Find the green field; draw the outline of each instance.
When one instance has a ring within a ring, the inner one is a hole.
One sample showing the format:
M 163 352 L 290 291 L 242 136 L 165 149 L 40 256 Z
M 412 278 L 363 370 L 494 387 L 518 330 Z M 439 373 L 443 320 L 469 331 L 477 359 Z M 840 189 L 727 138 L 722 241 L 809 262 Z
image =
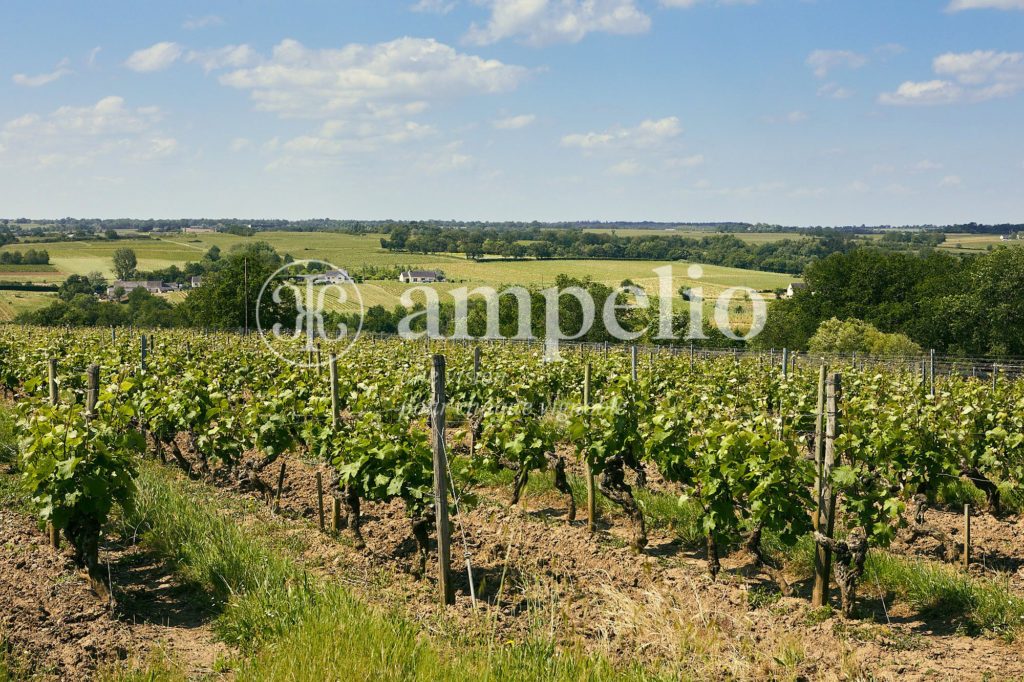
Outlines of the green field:
M 381 235 L 357 235 L 315 232 L 266 232 L 252 238 L 223 234 L 171 235 L 146 239 L 45 243 L 53 265 L 47 272 L 36 266 L 34 271 L 0 272 L 0 281 L 60 282 L 69 275 L 100 272 L 112 280 L 112 253 L 119 248 L 132 248 L 137 254 L 140 269 L 157 269 L 201 259 L 208 249 L 215 245 L 225 252 L 237 244 L 266 241 L 283 254 L 289 254 L 297 259 L 317 259 L 354 271 L 364 266 L 401 266 L 442 270 L 449 281 L 436 287 L 442 295 L 456 287 L 492 286 L 496 288 L 513 284 L 551 286 L 559 274 L 592 279 L 615 287 L 628 278 L 643 287 L 652 297 L 658 294 L 658 279 L 653 269 L 669 265 L 673 268 L 673 293 L 684 287 L 703 286 L 705 298 L 712 298 L 728 287 L 741 286 L 762 290 L 782 289 L 796 278 L 790 275 L 705 265 L 700 280 L 688 276 L 688 263 L 663 261 L 571 260 L 521 261 L 488 260 L 473 262 L 460 255 L 391 253 L 379 247 Z M 359 286 L 365 305 L 397 306 L 402 291 L 413 286 L 393 281 L 370 281 Z M 352 310 L 354 303 L 334 307 L 340 310 Z M 9 245 L 0 250 L 17 250 L 25 245 Z M 170 299 L 179 301 L 184 294 L 175 294 Z M 684 303 L 676 294 L 677 308 Z
M 946 240 L 939 248 L 950 251 L 961 253 L 976 253 L 983 252 L 997 245 L 1024 245 L 1024 240 L 1008 241 L 1001 241 L 1000 235 L 963 233 L 950 233 L 946 235 Z
M 630 228 L 622 229 L 600 228 L 591 228 L 583 231 L 594 233 L 613 233 L 622 237 L 651 236 L 672 236 L 696 239 L 727 234 L 734 236 L 745 242 L 753 244 L 769 243 L 789 239 L 800 239 L 806 236 L 796 232 L 720 232 L 712 230 L 690 229 L 652 229 Z
M 31 291 L 18 291 L 0 290 L 0 322 L 10 321 L 19 313 L 27 310 L 31 310 L 43 307 L 55 298 L 55 294 Z

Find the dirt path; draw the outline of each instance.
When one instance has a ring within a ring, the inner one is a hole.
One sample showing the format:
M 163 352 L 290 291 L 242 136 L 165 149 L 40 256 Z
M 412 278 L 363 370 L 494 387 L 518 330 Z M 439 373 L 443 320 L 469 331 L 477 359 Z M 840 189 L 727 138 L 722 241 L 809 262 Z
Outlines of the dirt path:
M 135 547 L 104 546 L 101 559 L 108 564 L 117 603 L 113 609 L 94 595 L 70 559 L 65 546 L 60 552 L 53 550 L 32 519 L 20 513 L 0 509 L 0 537 L 5 538 L 0 548 L 0 637 L 4 638 L 14 667 L 27 668 L 41 679 L 86 679 L 102 668 L 143 662 L 157 650 L 193 676 L 212 674 L 218 658 L 229 656 L 229 649 L 216 641 L 209 626 L 210 613 L 203 610 L 201 598 L 177 582 L 160 562 Z

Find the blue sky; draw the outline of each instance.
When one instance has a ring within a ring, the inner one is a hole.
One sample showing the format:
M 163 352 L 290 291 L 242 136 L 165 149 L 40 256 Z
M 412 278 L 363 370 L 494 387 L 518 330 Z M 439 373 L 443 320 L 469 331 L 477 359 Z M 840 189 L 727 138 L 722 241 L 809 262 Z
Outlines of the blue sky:
M 0 71 L 0 216 L 152 217 L 209 216 L 563 220 L 745 220 L 807 225 L 1024 221 L 1024 0 L 436 0 L 320 2 L 70 2 L 9 0 L 0 7 L 5 42 Z

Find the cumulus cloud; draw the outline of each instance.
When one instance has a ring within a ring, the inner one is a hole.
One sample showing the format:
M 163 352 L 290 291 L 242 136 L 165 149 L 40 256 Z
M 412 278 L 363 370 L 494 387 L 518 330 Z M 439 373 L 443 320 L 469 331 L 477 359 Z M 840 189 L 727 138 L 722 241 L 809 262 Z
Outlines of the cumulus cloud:
M 824 78 L 832 71 L 839 68 L 852 69 L 858 69 L 868 64 L 868 59 L 865 55 L 849 50 L 815 50 L 809 54 L 805 62 L 817 77 Z
M 951 0 L 946 11 L 954 12 L 977 9 L 1018 10 L 1024 10 L 1024 0 Z
M 40 87 L 56 81 L 65 76 L 74 73 L 69 67 L 70 60 L 66 58 L 58 63 L 53 71 L 32 76 L 20 73 L 13 76 L 12 80 L 15 84 L 26 87 Z
M 235 69 L 222 75 L 219 80 L 224 85 L 249 92 L 257 108 L 290 117 L 325 118 L 366 107 L 405 101 L 418 102 L 477 93 L 490 94 L 512 91 L 527 77 L 528 69 L 460 52 L 435 40 L 406 37 L 380 44 L 351 44 L 338 49 L 310 49 L 295 40 L 284 40 L 274 48 L 271 57 L 252 67 Z
M 161 70 L 170 66 L 182 56 L 185 48 L 174 42 L 159 42 L 147 48 L 141 49 L 133 53 L 125 62 L 126 67 L 137 72 L 151 72 Z
M 522 114 L 496 120 L 491 123 L 493 127 L 500 130 L 515 130 L 524 128 L 532 124 L 535 120 L 536 116 L 532 114 Z
M 985 51 L 980 50 L 968 53 L 946 53 L 933 59 L 933 72 L 941 78 L 924 81 L 905 81 L 895 91 L 881 94 L 878 99 L 882 104 L 897 105 L 928 105 L 979 102 L 1014 95 L 1024 89 L 1024 53 Z
M 249 45 L 231 45 L 214 49 L 189 51 L 186 57 L 186 61 L 199 64 L 206 72 L 227 68 L 238 68 L 248 66 L 258 61 L 258 55 Z
M 646 32 L 651 26 L 650 18 L 637 7 L 634 0 L 481 0 L 492 11 L 489 20 L 482 26 L 474 22 L 464 38 L 469 44 L 486 45 L 510 38 L 515 38 L 527 44 L 538 46 L 556 43 L 576 43 L 592 32 L 626 35 Z
M 127 107 L 123 98 L 109 95 L 92 105 L 60 107 L 48 115 L 27 114 L 9 121 L 0 130 L 0 142 L 28 162 L 41 166 L 52 165 L 82 166 L 101 157 L 115 155 L 125 159 L 144 160 L 167 156 L 177 151 L 178 141 L 155 129 L 162 116 L 158 107 Z
M 563 136 L 561 140 L 561 146 L 589 151 L 604 149 L 642 149 L 655 147 L 681 134 L 682 130 L 679 119 L 674 116 L 664 118 L 645 120 L 635 127 L 617 127 L 599 132 L 576 133 Z
M 751 5 L 758 4 L 759 0 L 661 0 L 660 3 L 662 6 L 676 8 L 690 8 L 702 4 L 707 4 L 712 3 L 718 5 Z

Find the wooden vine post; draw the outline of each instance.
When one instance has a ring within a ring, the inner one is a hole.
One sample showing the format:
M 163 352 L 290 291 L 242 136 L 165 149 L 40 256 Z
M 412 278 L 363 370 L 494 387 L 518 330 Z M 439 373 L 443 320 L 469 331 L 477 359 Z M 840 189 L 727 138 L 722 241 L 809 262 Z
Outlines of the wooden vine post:
M 965 570 L 969 569 L 971 550 L 971 511 L 970 504 L 964 504 L 964 536 L 963 565 Z
M 57 359 L 52 357 L 48 359 L 48 376 L 49 400 L 51 405 L 56 406 L 59 400 L 59 394 L 57 380 Z M 46 527 L 50 545 L 57 551 L 60 547 L 60 532 L 51 522 L 47 522 Z
M 928 378 L 929 380 L 929 391 L 931 396 L 935 397 L 935 350 L 931 349 L 929 353 Z
M 331 391 L 331 418 L 332 428 L 337 429 L 339 416 L 338 401 L 338 384 L 337 361 L 337 356 L 332 353 L 329 357 L 330 389 Z
M 88 367 L 87 372 L 86 412 L 87 417 L 91 418 L 95 416 L 96 405 L 98 401 L 99 385 L 99 365 L 93 364 Z
M 431 415 L 435 506 L 439 570 L 438 577 L 439 591 L 442 605 L 449 605 L 455 602 L 453 586 L 451 582 L 450 557 L 450 533 L 447 492 L 448 487 L 447 474 L 447 462 L 445 448 L 445 414 L 446 406 L 445 383 L 445 356 L 436 353 L 432 359 L 432 394 Z
M 633 382 L 636 383 L 638 379 L 638 367 L 637 348 L 634 344 L 631 348 L 631 377 Z
M 838 435 L 838 404 L 841 388 L 841 377 L 839 373 L 833 373 L 827 377 L 825 389 L 825 400 L 826 416 L 824 450 L 818 489 L 817 526 L 818 532 L 829 538 L 833 536 L 836 497 L 830 479 L 835 460 L 835 440 Z M 815 577 L 812 596 L 812 606 L 819 607 L 827 606 L 829 599 L 829 581 L 831 573 L 831 549 L 817 543 L 815 561 Z
M 784 348 L 782 352 L 782 358 L 783 380 L 788 380 L 789 364 L 789 352 L 788 348 Z
M 57 367 L 58 367 L 56 358 L 52 357 L 48 359 L 48 376 L 49 400 L 51 405 L 57 405 L 58 401 Z
M 286 474 L 286 461 L 282 459 L 277 482 L 274 505 L 273 509 L 274 513 L 278 513 L 280 509 L 280 504 L 284 482 Z
M 141 347 L 140 364 L 140 368 L 142 373 L 144 373 L 146 369 L 147 347 L 147 338 L 145 334 L 142 334 L 140 338 Z
M 473 377 L 474 383 L 478 381 L 481 365 L 481 348 L 479 344 L 474 347 L 473 360 Z
M 588 531 L 592 534 L 596 529 L 596 499 L 595 478 L 590 465 L 587 461 L 585 474 L 586 478 L 587 497 Z M 583 403 L 585 407 L 591 406 L 591 380 L 592 368 L 590 363 L 587 363 L 585 367 L 583 394 Z
M 318 512 L 319 528 L 322 533 L 325 529 L 325 517 L 324 502 L 322 478 L 322 473 L 317 471 L 316 476 L 317 496 Z
M 820 491 L 823 472 L 825 441 L 825 390 L 828 368 L 824 363 L 820 366 L 818 385 L 815 430 L 815 449 L 814 453 L 816 466 L 815 491 Z M 815 530 L 817 530 L 820 519 L 820 510 L 816 509 L 813 520 Z

